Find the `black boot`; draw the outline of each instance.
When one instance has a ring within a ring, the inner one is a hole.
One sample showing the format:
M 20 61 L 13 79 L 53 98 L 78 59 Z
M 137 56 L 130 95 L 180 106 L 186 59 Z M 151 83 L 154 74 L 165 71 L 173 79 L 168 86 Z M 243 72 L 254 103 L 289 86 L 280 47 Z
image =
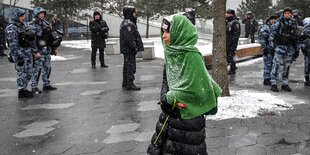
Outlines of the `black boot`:
M 37 88 L 32 88 L 32 93 L 35 95 L 43 93 L 41 92 L 43 91 L 41 91 Z
M 131 84 L 125 87 L 127 91 L 128 90 L 131 91 L 131 90 L 134 91 L 140 91 L 141 89 L 142 88 L 138 87 L 134 84 Z
M 286 91 L 291 92 L 293 90 L 287 85 L 283 85 L 282 84 L 281 89 Z
M 29 91 L 26 89 L 22 89 L 20 90 L 19 90 L 18 94 L 18 98 L 30 98 L 34 97 L 33 93 Z
M 310 86 L 310 83 L 309 76 L 305 76 L 305 84 L 304 82 L 305 86 Z
M 46 85 L 48 86 L 44 86 L 43 89 L 44 91 L 53 90 L 57 90 L 57 88 L 50 85 Z
M 271 85 L 271 90 L 275 92 L 279 92 L 279 88 L 278 90 L 277 85 Z
M 264 79 L 264 80 L 263 84 L 266 85 L 271 85 L 270 79 Z
M 231 69 L 228 71 L 228 75 L 232 75 L 236 74 L 236 71 Z
M 230 70 L 228 71 L 228 75 L 232 75 L 237 73 L 236 72 L 237 68 L 235 63 L 231 63 L 230 66 Z
M 108 68 L 107 64 L 106 66 L 105 63 L 101 63 L 101 67 L 106 68 Z

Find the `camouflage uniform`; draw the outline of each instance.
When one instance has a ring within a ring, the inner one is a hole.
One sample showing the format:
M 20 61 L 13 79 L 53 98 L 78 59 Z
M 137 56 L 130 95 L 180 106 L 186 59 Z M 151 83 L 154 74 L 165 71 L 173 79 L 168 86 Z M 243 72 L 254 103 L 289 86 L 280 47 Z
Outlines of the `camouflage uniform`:
M 12 19 L 13 23 L 12 23 L 6 28 L 5 32 L 7 41 L 8 41 L 14 64 L 15 62 L 15 67 L 17 74 L 17 88 L 19 91 L 19 98 L 24 97 L 33 97 L 32 92 L 30 95 L 30 93 L 27 89 L 27 85 L 31 78 L 33 70 L 33 50 L 31 45 L 30 44 L 24 45 L 23 46 L 19 38 L 21 31 L 27 27 L 29 26 L 24 22 L 22 24 L 19 20 L 19 17 L 24 15 L 25 11 L 21 9 L 14 9 Z
M 310 18 L 305 18 L 303 22 L 305 26 L 304 27 L 303 36 L 302 34 L 302 39 L 301 39 L 303 44 L 302 49 L 302 51 L 304 55 L 304 65 L 305 83 L 306 86 L 310 86 L 310 82 L 309 78 L 310 74 Z
M 287 91 L 291 91 L 291 88 L 288 86 L 289 82 L 289 71 L 296 48 L 297 39 L 296 38 L 297 25 L 296 24 L 292 19 L 284 19 L 284 17 L 281 17 L 272 27 L 269 39 L 271 48 L 275 47 L 275 53 L 273 61 L 273 65 L 271 75 L 271 82 L 272 88 L 270 88 L 274 91 L 278 91 L 277 86 L 276 87 L 278 80 L 278 71 L 281 64 L 282 63 L 283 63 L 282 84 L 281 90 L 282 89 Z
M 33 12 L 33 16 L 35 20 L 30 23 L 33 27 L 36 33 L 37 41 L 36 45 L 37 51 L 35 52 L 39 52 L 41 56 L 40 59 L 34 60 L 34 69 L 32 81 L 32 86 L 33 92 L 36 88 L 37 89 L 41 72 L 42 72 L 43 88 L 44 89 L 50 87 L 50 82 L 49 78 L 51 73 L 51 57 L 50 52 L 51 54 L 51 49 L 50 45 L 48 45 L 46 40 L 47 40 L 44 36 L 44 28 L 45 28 L 49 27 L 49 23 L 45 20 L 41 20 L 38 18 L 38 14 L 42 12 L 46 12 L 45 10 L 39 7 L 35 7 Z M 41 43 L 44 41 L 45 45 Z M 53 90 L 57 89 L 55 88 L 56 89 L 51 89 Z
M 266 23 L 260 28 L 258 38 L 259 43 L 260 43 L 263 50 L 264 69 L 263 77 L 264 79 L 264 84 L 268 85 L 267 82 L 268 80 L 270 84 L 271 75 L 272 65 L 274 51 L 273 50 L 269 45 L 269 37 L 271 26 L 269 22 L 270 21 L 266 21 Z

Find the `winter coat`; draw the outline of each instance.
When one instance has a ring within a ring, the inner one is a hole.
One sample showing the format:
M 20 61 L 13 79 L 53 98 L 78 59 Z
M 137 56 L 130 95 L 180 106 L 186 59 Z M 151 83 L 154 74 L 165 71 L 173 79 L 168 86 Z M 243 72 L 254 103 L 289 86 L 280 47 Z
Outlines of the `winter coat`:
M 258 27 L 258 22 L 252 17 L 250 18 L 241 20 L 243 21 L 241 22 L 245 24 L 245 31 L 250 34 L 253 34 L 257 31 Z
M 163 74 L 163 80 L 160 105 L 163 112 L 160 115 L 159 120 L 156 126 L 156 131 L 152 138 L 151 143 L 147 152 L 152 155 L 169 154 L 173 154 L 180 155 L 184 154 L 191 155 L 191 154 L 195 155 L 199 154 L 202 155 L 207 154 L 205 139 L 205 120 L 204 115 L 217 108 L 217 98 L 220 94 L 221 90 L 208 74 L 203 62 L 202 56 L 194 45 L 196 44 L 198 37 L 196 29 L 186 17 L 182 15 L 173 15 L 165 18 L 163 18 L 171 24 L 170 33 L 170 43 L 169 45 L 163 42 L 165 50 L 165 68 Z M 180 103 L 182 103 L 185 107 L 181 108 Z
M 103 46 L 104 48 L 106 47 L 106 43 L 105 40 L 108 36 L 109 27 L 108 26 L 104 20 L 102 20 L 101 14 L 98 12 L 94 12 L 94 20 L 92 21 L 90 21 L 89 26 L 91 33 L 92 46 Z M 100 15 L 100 19 L 99 20 L 95 20 L 95 14 L 99 14 Z
M 144 49 L 141 37 L 137 27 L 135 23 L 136 22 L 136 18 L 133 17 L 134 10 L 129 8 L 128 9 L 124 9 L 124 13 L 123 11 L 124 17 L 125 18 L 123 21 L 120 26 L 120 49 L 122 54 L 131 55 L 135 55 L 138 53 L 136 52 L 140 52 L 144 51 Z
M 5 29 L 6 38 L 9 44 L 13 60 L 13 62 L 16 62 L 23 59 L 30 59 L 32 58 L 33 50 L 34 47 L 32 46 L 35 46 L 35 37 L 33 37 L 32 42 L 32 43 L 27 44 L 27 48 L 22 45 L 26 45 L 26 43 L 21 43 L 20 35 L 22 30 L 29 29 L 31 29 L 29 25 L 26 23 L 25 22 L 21 23 L 19 21 L 19 16 L 26 14 L 24 13 L 26 12 L 22 9 L 16 8 L 13 11 L 12 19 L 12 23 Z
M 258 35 L 258 40 L 261 45 L 262 49 L 264 49 L 263 54 L 265 55 L 269 53 L 273 55 L 274 51 L 274 49 L 270 47 L 269 41 L 269 37 L 271 30 L 271 25 L 269 21 L 269 18 L 262 26 L 259 30 Z
M 226 18 L 226 33 L 227 31 L 226 39 L 227 45 L 226 43 L 227 49 L 233 49 L 233 51 L 235 51 L 237 47 L 240 35 L 241 29 L 240 24 L 237 17 L 236 16 L 233 16 Z
M 163 75 L 163 81 L 161 91 L 161 106 L 162 112 L 159 117 L 159 120 L 156 125 L 156 131 L 151 140 L 151 143 L 148 148 L 147 152 L 151 155 L 173 154 L 176 155 L 207 155 L 207 147 L 205 141 L 206 136 L 205 129 L 205 119 L 203 115 L 192 119 L 181 119 L 180 113 L 181 112 L 177 109 L 172 110 L 172 106 L 167 102 L 166 98 L 166 94 L 169 90 L 166 74 L 166 70 L 164 68 Z M 165 126 L 164 125 L 168 116 L 169 118 Z M 158 136 L 161 130 L 163 132 Z

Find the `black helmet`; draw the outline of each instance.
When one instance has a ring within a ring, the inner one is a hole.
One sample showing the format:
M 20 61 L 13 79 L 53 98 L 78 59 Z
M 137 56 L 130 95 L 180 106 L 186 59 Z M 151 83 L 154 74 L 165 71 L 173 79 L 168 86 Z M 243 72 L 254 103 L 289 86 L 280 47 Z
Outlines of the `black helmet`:
M 297 9 L 296 9 L 291 12 L 294 14 L 295 14 L 299 15 L 300 13 L 301 12 Z
M 123 14 L 125 19 L 131 19 L 133 17 L 133 13 L 136 12 L 135 7 L 131 5 L 127 5 L 125 6 L 124 6 L 123 10 Z
M 275 15 L 271 15 L 268 19 L 268 20 L 277 19 L 277 16 Z
M 229 13 L 235 15 L 235 10 L 231 8 L 230 8 L 226 10 L 226 13 Z
M 283 12 L 283 9 L 279 10 L 275 13 L 275 14 L 277 18 L 281 18 L 280 17 Z
M 284 7 L 283 13 L 288 12 L 293 13 L 291 8 L 290 7 L 286 7 L 285 9 Z

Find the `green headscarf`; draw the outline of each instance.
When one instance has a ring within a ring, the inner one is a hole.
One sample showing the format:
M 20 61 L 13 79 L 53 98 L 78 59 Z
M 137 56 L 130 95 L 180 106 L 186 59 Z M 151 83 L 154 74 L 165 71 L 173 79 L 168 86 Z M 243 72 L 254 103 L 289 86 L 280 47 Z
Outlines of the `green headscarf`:
M 179 108 L 181 115 L 181 119 L 189 119 L 197 117 L 202 115 L 208 112 L 213 108 L 217 107 L 217 97 L 220 96 L 222 90 L 220 88 L 211 77 L 206 69 L 202 55 L 199 51 L 195 46 L 198 39 L 197 30 L 193 24 L 184 16 L 179 14 L 174 15 L 163 18 L 170 23 L 170 45 L 168 45 L 163 41 L 165 57 L 165 61 L 167 78 L 169 89 L 167 93 L 167 100 L 169 104 L 174 105 L 180 102 L 188 106 L 184 109 Z

